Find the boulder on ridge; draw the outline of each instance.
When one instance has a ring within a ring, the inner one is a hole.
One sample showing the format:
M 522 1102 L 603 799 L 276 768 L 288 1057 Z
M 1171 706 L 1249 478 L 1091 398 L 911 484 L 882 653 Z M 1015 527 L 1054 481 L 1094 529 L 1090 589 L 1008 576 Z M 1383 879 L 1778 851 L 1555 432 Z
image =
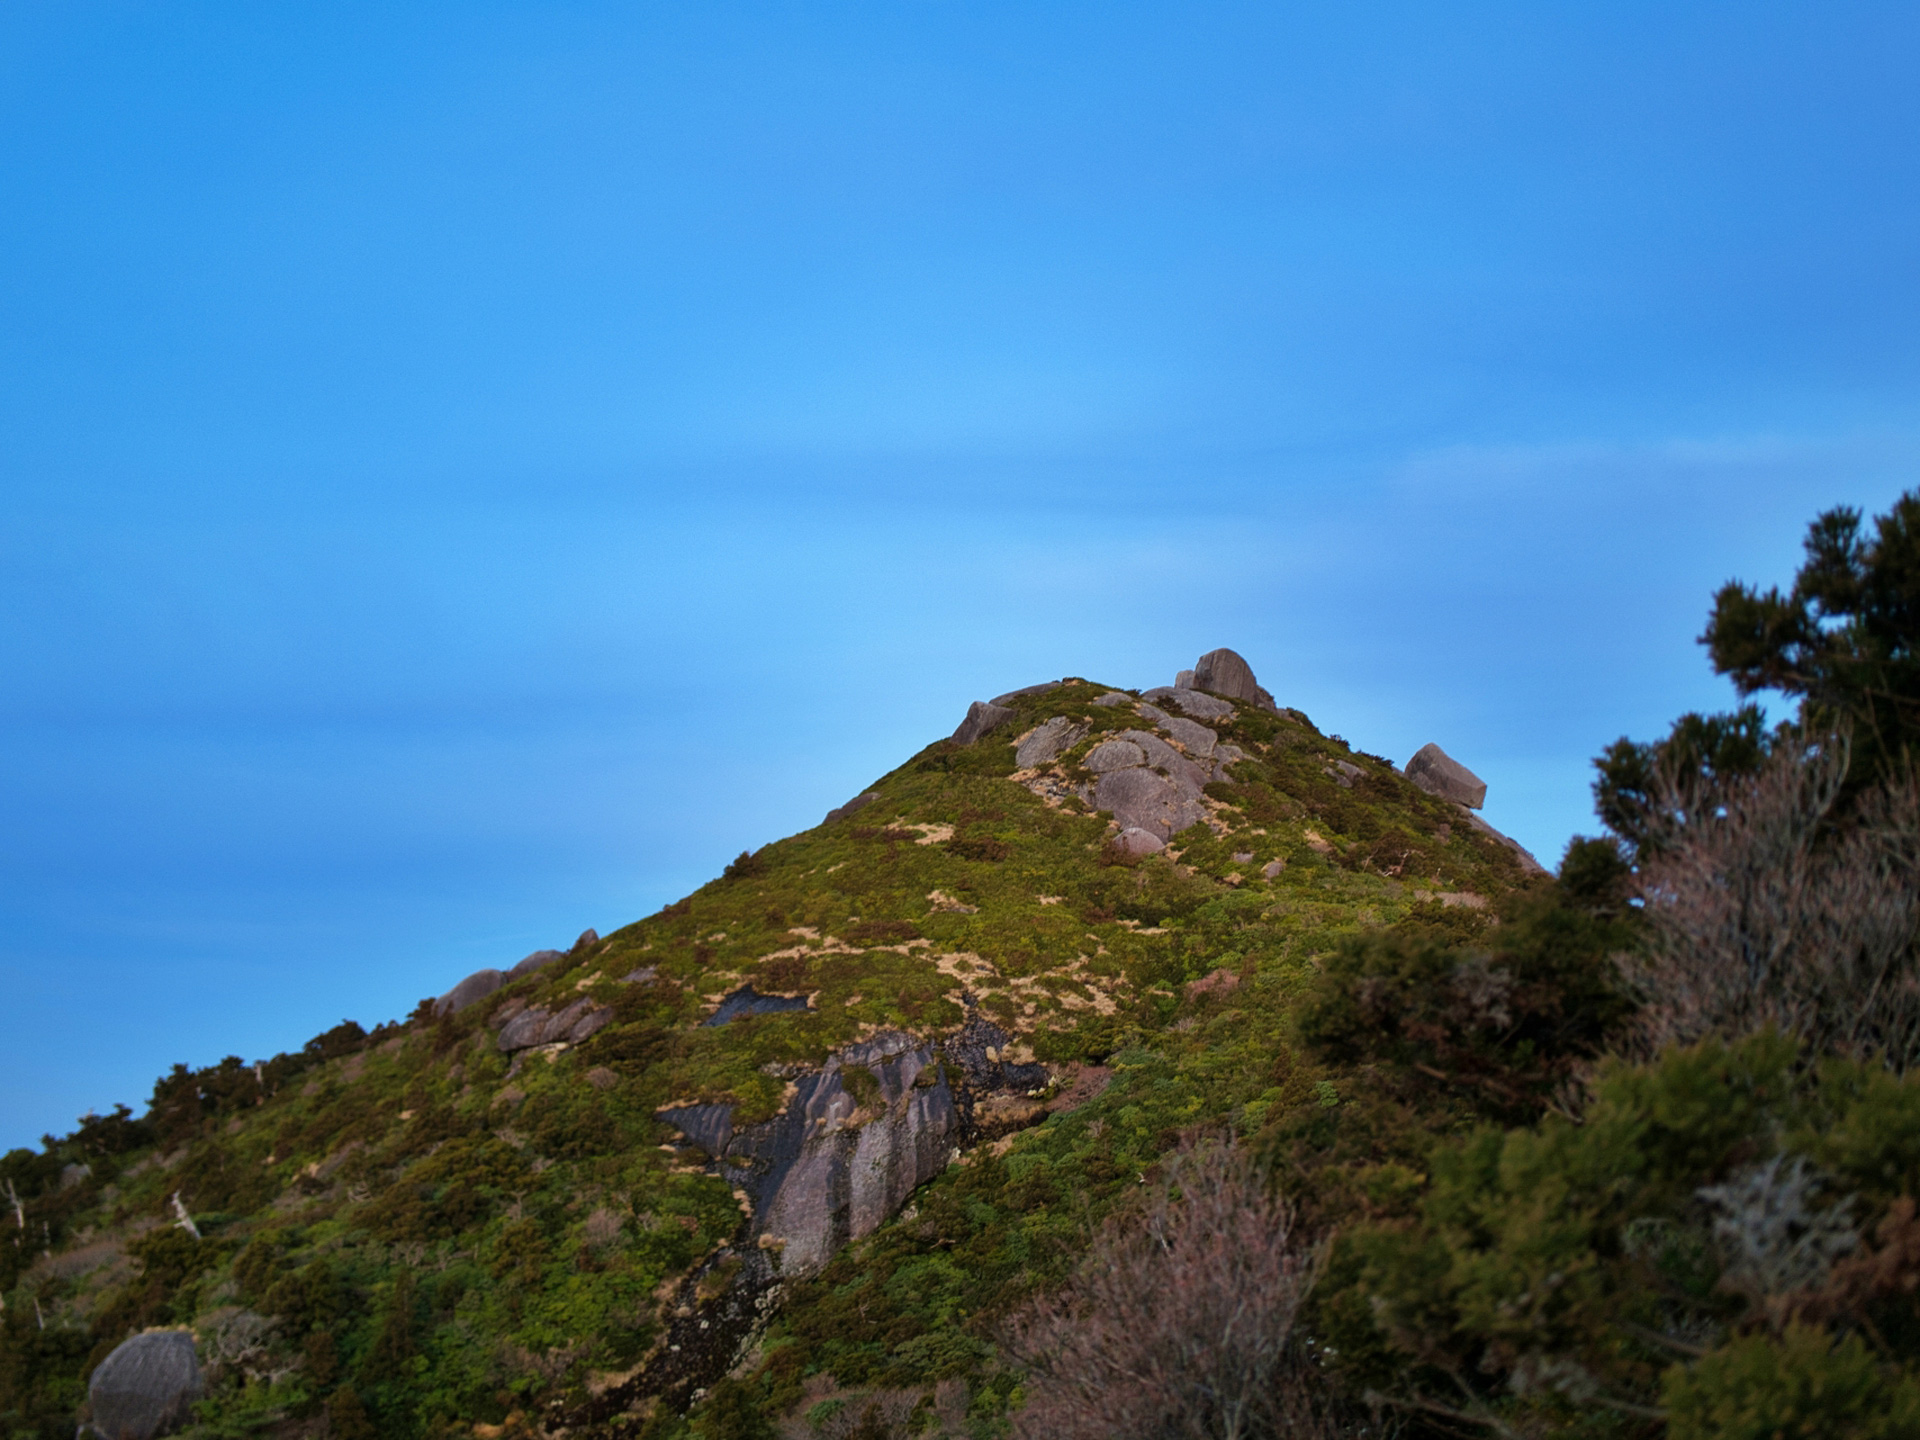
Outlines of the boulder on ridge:
M 951 737 L 954 743 L 965 746 L 973 744 L 994 730 L 1014 718 L 1014 711 L 1009 708 L 975 700 L 970 706 L 966 716 Z
M 500 989 L 509 977 L 499 969 L 486 968 L 469 975 L 436 1000 L 433 1012 L 438 1015 L 456 1012 Z
M 1483 808 L 1487 790 L 1487 784 L 1463 765 L 1446 754 L 1437 744 L 1429 743 L 1420 749 L 1409 761 L 1405 770 L 1406 777 L 1420 788 L 1441 798 L 1475 809 Z

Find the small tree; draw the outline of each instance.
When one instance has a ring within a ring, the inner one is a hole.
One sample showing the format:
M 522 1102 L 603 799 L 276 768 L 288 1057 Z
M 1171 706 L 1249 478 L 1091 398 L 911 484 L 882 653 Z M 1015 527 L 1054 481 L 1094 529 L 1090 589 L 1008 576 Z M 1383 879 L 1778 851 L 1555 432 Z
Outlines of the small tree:
M 1920 788 L 1911 777 L 1879 785 L 1858 797 L 1844 818 L 1838 812 L 1849 769 L 1849 748 L 1843 736 L 1816 742 L 1784 735 L 1755 774 L 1713 781 L 1671 766 L 1649 788 L 1647 860 L 1639 877 L 1646 922 L 1644 954 L 1626 963 L 1627 978 L 1645 1007 L 1635 1022 L 1643 1053 L 1713 1035 L 1736 1037 L 1769 1026 L 1808 1040 L 1817 1052 L 1880 1059 L 1899 1072 L 1920 1062 L 1920 972 L 1913 945 L 1920 922 Z
M 1015 1319 L 1007 1348 L 1030 1372 L 1028 1405 L 1015 1419 L 1015 1435 L 1036 1440 L 1242 1440 L 1293 1432 L 1313 1413 L 1301 1387 L 1313 1379 L 1290 1361 L 1293 1321 L 1318 1269 L 1320 1253 L 1297 1242 L 1288 1206 L 1268 1195 L 1243 1153 L 1224 1143 L 1208 1143 L 1172 1162 L 1146 1219 L 1110 1225 L 1100 1236 L 1075 1282 L 1062 1293 L 1036 1301 Z

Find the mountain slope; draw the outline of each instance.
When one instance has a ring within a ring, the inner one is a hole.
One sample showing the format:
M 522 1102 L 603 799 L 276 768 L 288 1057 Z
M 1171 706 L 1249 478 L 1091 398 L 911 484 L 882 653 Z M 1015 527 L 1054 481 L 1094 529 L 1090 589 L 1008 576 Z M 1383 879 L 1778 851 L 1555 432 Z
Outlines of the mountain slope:
M 1066 1273 L 1094 1224 L 1188 1135 L 1227 1125 L 1244 1134 L 1333 1112 L 1340 1087 L 1297 1041 L 1298 1002 L 1345 937 L 1394 925 L 1468 936 L 1536 880 L 1538 866 L 1466 811 L 1269 701 L 1237 657 L 1214 651 L 1190 686 L 1137 695 L 1076 678 L 976 705 L 956 738 L 931 745 L 817 828 L 740 857 L 719 880 L 628 928 L 469 982 L 371 1034 L 346 1025 L 291 1055 L 163 1077 L 147 1115 L 96 1118 L 43 1152 L 7 1156 L 16 1241 L 0 1261 L 6 1398 L 13 1434 L 68 1434 L 90 1371 L 132 1332 L 190 1325 L 206 1372 L 201 1433 L 440 1435 L 673 1433 L 685 1408 L 733 1369 L 767 1408 L 789 1409 L 821 1385 L 922 1387 L 965 1382 L 976 1420 L 1002 1412 L 1018 1378 L 995 1361 L 995 1324 L 1023 1296 Z M 726 1433 L 712 1404 L 699 1424 Z

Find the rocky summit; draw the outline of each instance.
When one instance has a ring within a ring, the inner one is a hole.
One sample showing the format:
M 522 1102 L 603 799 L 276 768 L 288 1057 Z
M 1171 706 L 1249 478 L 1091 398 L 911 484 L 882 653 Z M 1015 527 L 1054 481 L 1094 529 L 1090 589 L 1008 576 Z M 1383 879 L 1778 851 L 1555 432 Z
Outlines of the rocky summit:
M 943 1406 L 955 1433 L 989 1433 L 1018 1403 L 1018 1374 L 997 1347 L 1010 1306 L 1066 1274 L 1097 1223 L 1197 1132 L 1253 1134 L 1330 1112 L 1335 1081 L 1293 1039 L 1293 1011 L 1324 960 L 1352 937 L 1402 924 L 1470 936 L 1543 873 L 1528 854 L 1473 815 L 1486 786 L 1432 745 L 1403 772 L 1275 701 L 1240 654 L 1217 648 L 1165 685 L 1133 690 L 1075 675 L 973 702 L 952 732 L 864 788 L 813 829 L 744 853 L 709 885 L 624 928 L 456 979 L 402 1022 L 337 1027 L 292 1053 L 163 1076 L 144 1115 L 90 1116 L 73 1136 L 9 1158 L 8 1214 L 19 1232 L 0 1260 L 19 1434 L 228 1434 L 430 1436 L 720 1434 L 716 1397 L 748 1385 L 768 1415 L 803 1415 L 834 1387 L 881 1387 Z

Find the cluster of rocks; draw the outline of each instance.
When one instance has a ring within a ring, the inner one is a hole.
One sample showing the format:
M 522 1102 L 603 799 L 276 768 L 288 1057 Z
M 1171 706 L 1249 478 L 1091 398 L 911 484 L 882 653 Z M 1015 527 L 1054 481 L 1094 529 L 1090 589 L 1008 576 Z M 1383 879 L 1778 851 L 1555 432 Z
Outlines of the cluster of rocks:
M 1115 690 L 1092 702 L 1101 706 L 1130 705 L 1153 729 L 1130 729 L 1095 746 L 1080 763 L 1098 778 L 1082 787 L 1081 798 L 1092 807 L 1112 812 L 1120 829 L 1115 843 L 1128 853 L 1143 854 L 1163 848 L 1168 838 L 1205 819 L 1204 785 L 1227 776 L 1227 766 L 1245 756 L 1237 747 L 1221 741 L 1201 720 L 1231 720 L 1235 714 L 1232 699 L 1273 709 L 1273 697 L 1258 684 L 1248 663 L 1234 651 L 1222 648 L 1203 655 L 1192 670 L 1180 672 L 1175 685 L 1151 688 L 1137 698 Z M 1047 766 L 1086 737 L 1089 729 L 1065 716 L 1054 716 L 1017 738 L 1016 763 L 1025 771 Z M 1009 700 L 1056 689 L 1062 682 L 1049 682 L 973 704 L 952 738 L 957 744 L 972 744 L 1015 718 Z
M 496 1045 L 501 1052 L 510 1054 L 547 1045 L 581 1043 L 613 1021 L 614 1011 L 583 997 L 555 1012 L 546 1007 L 513 1001 L 492 1019 L 499 1028 Z
M 578 938 L 569 952 L 548 949 L 533 952 L 507 970 L 486 968 L 467 976 L 434 1002 L 433 1012 L 436 1016 L 456 1012 L 477 1001 L 488 997 L 507 984 L 552 963 L 597 944 L 600 938 L 595 930 L 589 928 Z

